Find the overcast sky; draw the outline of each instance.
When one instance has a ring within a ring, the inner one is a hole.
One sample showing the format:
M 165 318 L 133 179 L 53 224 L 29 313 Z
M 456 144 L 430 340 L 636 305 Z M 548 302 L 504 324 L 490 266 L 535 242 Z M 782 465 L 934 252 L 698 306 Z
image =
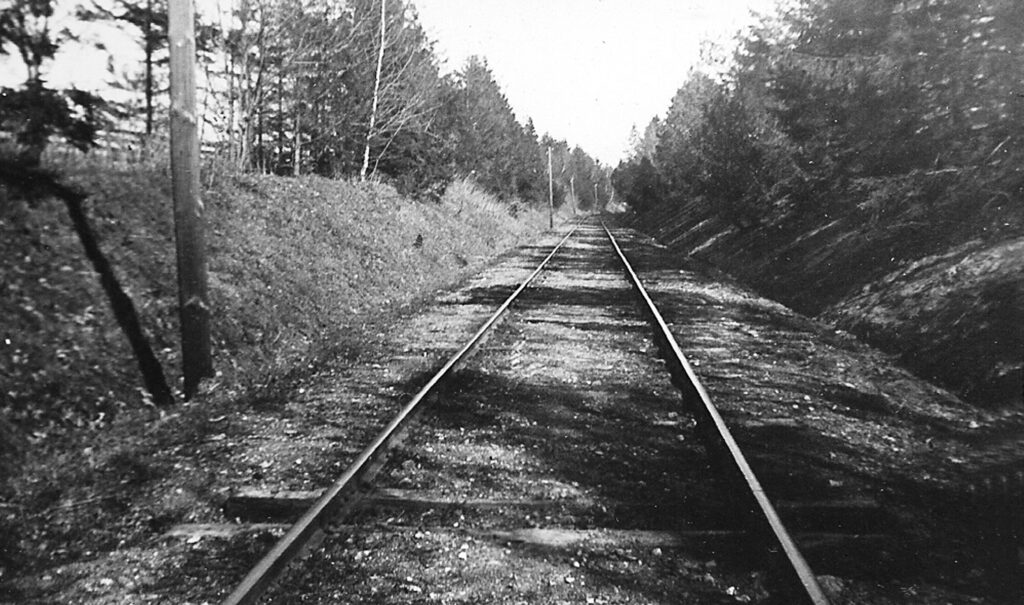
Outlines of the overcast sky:
M 547 133 L 577 145 L 607 164 L 616 164 L 625 154 L 632 125 L 642 129 L 653 116 L 663 114 L 691 66 L 698 62 L 702 39 L 725 40 L 751 20 L 751 10 L 766 12 L 777 0 L 413 0 L 424 27 L 450 71 L 458 70 L 471 54 L 485 57 L 521 121 L 532 118 L 539 134 Z M 68 47 L 47 73 L 52 86 L 74 85 L 93 91 L 105 80 L 106 56 L 96 49 Z M 15 85 L 24 80 L 24 68 L 10 56 L 0 58 L 0 84 Z M 93 36 L 114 48 L 133 48 L 114 41 L 111 32 L 98 27 Z M 218 0 L 195 0 L 201 11 L 213 12 Z M 74 0 L 59 0 L 65 9 L 75 4 Z M 136 49 L 117 54 L 137 55 Z
M 616 164 L 624 155 L 632 125 L 642 129 L 653 116 L 663 113 L 692 65 L 698 62 L 701 39 L 723 39 L 750 22 L 750 9 L 766 13 L 776 0 L 412 0 L 419 11 L 421 22 L 452 70 L 458 70 L 469 55 L 484 55 L 521 121 L 532 118 L 539 133 L 546 132 L 580 146 L 606 164 Z

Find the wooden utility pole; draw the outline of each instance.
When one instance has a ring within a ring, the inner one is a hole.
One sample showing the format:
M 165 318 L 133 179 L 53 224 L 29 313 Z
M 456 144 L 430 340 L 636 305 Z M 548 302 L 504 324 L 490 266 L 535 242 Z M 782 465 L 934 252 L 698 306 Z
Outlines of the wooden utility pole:
M 577 214 L 577 205 L 578 207 L 575 191 L 574 185 L 575 175 L 572 175 L 570 179 L 571 197 L 574 216 Z
M 182 343 L 182 359 L 185 400 L 190 399 L 196 392 L 201 379 L 213 375 L 209 326 L 210 312 L 208 292 L 204 227 L 204 207 L 200 197 L 199 153 L 195 87 L 195 45 L 193 0 L 169 0 L 170 86 L 171 97 L 170 118 L 172 188 L 174 211 L 179 295 L 179 312 Z
M 598 190 L 598 184 L 594 182 L 594 208 L 595 212 L 599 207 Z
M 549 228 L 553 228 L 553 183 L 552 160 L 552 149 L 548 145 L 547 149 L 549 180 Z

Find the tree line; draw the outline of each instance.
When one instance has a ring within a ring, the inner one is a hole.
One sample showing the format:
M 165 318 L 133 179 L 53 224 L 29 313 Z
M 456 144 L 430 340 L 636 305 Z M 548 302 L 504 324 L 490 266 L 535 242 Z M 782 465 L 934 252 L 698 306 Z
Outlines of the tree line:
M 595 204 L 595 183 L 603 191 L 610 191 L 610 172 L 581 149 L 547 136 L 539 137 L 531 121 L 519 122 L 486 60 L 472 56 L 456 74 L 443 73 L 433 44 L 419 23 L 415 6 L 407 0 L 224 0 L 215 11 L 197 16 L 196 35 L 204 139 L 220 160 L 237 170 L 291 175 L 316 174 L 333 177 L 361 176 L 390 180 L 400 191 L 416 196 L 436 196 L 451 179 L 466 176 L 506 201 L 547 203 L 547 149 L 552 148 L 556 205 L 575 192 L 577 206 L 587 209 Z M 44 71 L 63 44 L 90 43 L 114 53 L 104 43 L 54 29 L 56 0 L 14 0 L 0 11 L 0 52 L 20 56 L 28 74 L 22 87 L 0 89 L 0 130 L 16 143 L 21 160 L 36 165 L 48 141 L 59 137 L 84 150 L 95 146 L 103 131 L 116 129 L 158 134 L 165 131 L 168 81 L 167 0 L 90 0 L 75 5 L 76 21 L 116 25 L 134 36 L 141 52 L 141 64 L 120 70 L 112 60 L 110 84 L 128 93 L 129 100 L 115 103 L 92 92 L 49 89 Z
M 899 215 L 901 223 L 888 226 L 918 234 L 926 230 L 934 241 L 993 236 L 1021 228 L 1020 206 L 1024 193 L 1024 12 L 1017 0 L 799 0 L 768 16 L 740 36 L 731 56 L 710 56 L 702 69 L 694 69 L 675 95 L 664 118 L 656 118 L 635 134 L 631 157 L 616 168 L 612 179 L 625 202 L 638 211 L 682 205 L 686 200 L 703 199 L 712 213 L 741 231 L 780 221 L 821 224 L 841 216 L 857 215 L 870 226 Z

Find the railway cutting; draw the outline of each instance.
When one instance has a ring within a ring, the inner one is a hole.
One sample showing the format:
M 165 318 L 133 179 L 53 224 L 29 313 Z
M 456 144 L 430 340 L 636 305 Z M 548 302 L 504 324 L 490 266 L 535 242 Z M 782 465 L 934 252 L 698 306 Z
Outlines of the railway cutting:
M 412 376 L 403 388 L 410 396 L 331 485 L 318 489 L 240 486 L 225 502 L 226 523 L 175 527 L 171 534 L 190 541 L 276 536 L 226 597 L 225 602 L 471 603 L 890 602 L 892 591 L 912 590 L 930 600 L 954 595 L 927 579 L 945 573 L 943 552 L 959 553 L 979 569 L 1012 567 L 1016 531 L 1011 522 L 981 550 L 957 551 L 955 546 L 921 557 L 933 543 L 919 537 L 942 513 L 917 518 L 923 494 L 952 490 L 957 477 L 943 476 L 909 494 L 884 483 L 904 470 L 877 446 L 898 443 L 924 419 L 939 438 L 951 404 L 937 391 L 922 396 L 928 403 L 896 412 L 879 408 L 889 388 L 858 400 L 853 376 L 871 353 L 850 338 L 835 334 L 818 345 L 823 329 L 772 302 L 665 261 L 658 248 L 628 230 L 606 229 L 593 218 L 512 257 L 412 321 L 419 328 L 398 359 L 436 365 Z M 792 366 L 764 354 L 761 341 L 775 342 L 800 365 L 834 363 L 848 371 L 843 390 L 809 376 L 795 380 Z M 893 467 L 867 477 L 862 469 L 891 462 Z M 1020 495 L 1011 485 L 999 497 L 1009 502 Z M 900 374 L 904 388 L 928 389 Z M 841 448 L 835 430 L 849 431 Z

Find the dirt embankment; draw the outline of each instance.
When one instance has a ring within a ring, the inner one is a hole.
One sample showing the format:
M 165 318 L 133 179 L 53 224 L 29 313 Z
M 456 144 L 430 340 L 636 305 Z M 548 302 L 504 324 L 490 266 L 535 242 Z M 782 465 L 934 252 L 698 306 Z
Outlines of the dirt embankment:
M 291 379 L 349 340 L 372 337 L 372 325 L 472 273 L 494 257 L 547 226 L 547 216 L 527 209 L 512 218 L 507 207 L 465 183 L 455 183 L 438 203 L 403 199 L 388 185 L 309 178 L 204 173 L 216 377 L 204 384 L 198 400 L 230 402 L 266 399 Z M 109 518 L 95 511 L 94 503 L 130 499 L 134 487 L 163 477 L 168 470 L 150 461 L 152 451 L 164 448 L 157 425 L 191 407 L 155 408 L 144 389 L 135 359 L 62 205 L 52 198 L 24 199 L 23 192 L 0 186 L 0 419 L 0 532 L 11 539 L 0 542 L 0 583 L 8 569 L 31 564 L 35 556 L 52 557 L 54 544 L 64 544 L 62 558 L 75 549 L 94 550 L 93 529 L 119 515 L 114 505 Z M 84 207 L 97 240 L 125 292 L 130 295 L 168 380 L 177 385 L 179 372 L 173 230 L 168 169 L 165 162 L 113 164 L 87 158 L 64 158 L 49 165 L 63 183 L 87 194 Z M 213 430 L 204 417 L 172 430 L 174 437 Z M 46 535 L 54 518 L 55 535 Z
M 898 351 L 903 362 L 930 379 L 956 387 L 968 400 L 982 404 L 997 403 L 1021 394 L 1022 334 L 1024 291 L 1021 268 L 1024 263 L 1024 237 L 991 245 L 972 241 L 944 254 L 932 255 L 913 262 L 862 288 L 860 292 L 828 307 L 822 317 L 891 351 Z
M 934 224 L 905 217 L 876 222 L 856 213 L 830 217 L 827 213 L 800 221 L 781 215 L 752 229 L 740 230 L 718 218 L 699 198 L 676 208 L 662 208 L 635 218 L 634 224 L 677 252 L 708 263 L 801 312 L 824 319 L 899 357 L 900 361 L 917 374 L 952 389 L 973 404 L 986 407 L 1021 403 L 1024 308 L 1024 237 L 1010 228 L 987 239 L 963 238 L 950 223 Z
M 288 369 L 360 320 L 360 316 L 416 299 L 457 279 L 546 223 L 538 213 L 525 212 L 517 221 L 502 204 L 464 183 L 456 183 L 439 203 L 404 200 L 390 186 L 307 177 L 292 179 L 254 175 L 204 175 L 207 230 L 217 383 L 235 386 Z M 0 363 L 0 411 L 4 420 L 42 438 L 63 427 L 104 423 L 119 411 L 147 404 L 134 358 L 61 204 L 53 199 L 27 199 L 0 186 Z M 172 385 L 178 377 L 177 301 L 169 175 L 164 164 L 111 165 L 80 158 L 51 165 L 63 183 L 84 192 L 86 216 L 126 293 L 131 297 Z

